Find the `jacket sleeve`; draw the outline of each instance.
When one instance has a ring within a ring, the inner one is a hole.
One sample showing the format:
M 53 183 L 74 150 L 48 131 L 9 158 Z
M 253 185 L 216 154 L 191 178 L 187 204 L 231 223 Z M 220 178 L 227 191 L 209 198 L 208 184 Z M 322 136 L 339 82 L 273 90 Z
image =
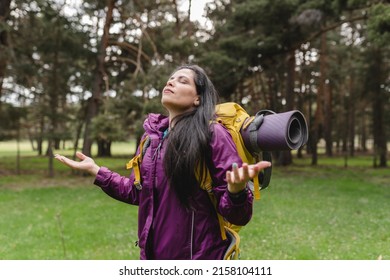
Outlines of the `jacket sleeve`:
M 135 178 L 133 171 L 128 178 L 117 173 L 112 171 L 105 167 L 101 167 L 98 172 L 95 179 L 94 184 L 98 186 L 108 195 L 117 200 L 127 203 L 135 205 L 139 205 L 139 195 L 140 193 L 134 185 Z M 136 155 L 140 153 L 140 149 L 138 146 L 136 153 Z M 142 136 L 145 137 L 145 134 Z
M 232 169 L 232 164 L 236 162 L 240 168 L 242 164 L 242 161 L 238 154 L 234 143 L 230 134 L 225 127 L 219 124 L 214 124 L 212 128 L 212 138 L 210 143 L 211 153 L 211 161 L 210 172 L 213 179 L 213 192 L 217 200 L 217 210 L 228 222 L 238 225 L 244 225 L 248 223 L 252 217 L 253 207 L 253 195 L 248 187 L 239 197 L 235 197 L 230 194 L 227 187 L 226 176 L 226 172 Z
M 94 184 L 98 186 L 108 195 L 117 200 L 130 204 L 139 205 L 139 192 L 133 184 L 134 182 L 134 173 L 131 174 L 130 177 L 121 176 L 121 175 L 117 173 L 112 171 L 105 167 L 101 167 L 95 179 Z

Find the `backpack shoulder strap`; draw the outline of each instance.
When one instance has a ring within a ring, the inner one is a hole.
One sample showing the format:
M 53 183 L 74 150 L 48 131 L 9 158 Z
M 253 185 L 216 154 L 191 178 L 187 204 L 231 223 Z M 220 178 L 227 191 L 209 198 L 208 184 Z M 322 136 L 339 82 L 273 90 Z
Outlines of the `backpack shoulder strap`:
M 142 189 L 140 167 L 142 160 L 147 148 L 150 144 L 150 139 L 147 134 L 141 141 L 139 147 L 139 153 L 135 156 L 126 164 L 126 168 L 129 169 L 133 169 L 135 178 L 134 184 L 137 189 L 140 190 Z
M 217 215 L 220 228 L 220 232 L 223 240 L 226 240 L 227 238 L 225 230 L 225 221 L 223 217 L 218 213 L 217 208 L 217 201 L 214 195 L 212 187 L 212 179 L 208 168 L 204 166 L 205 170 L 206 177 L 203 182 L 199 182 L 200 184 L 200 188 L 206 191 L 213 205 Z M 200 166 L 199 164 L 196 170 L 196 175 L 198 179 L 200 176 Z
M 239 104 L 232 102 L 225 102 L 217 105 L 216 110 L 216 121 L 224 125 L 231 135 L 237 149 L 239 155 L 243 161 L 250 164 L 255 162 L 253 157 L 245 146 L 244 141 L 240 132 L 241 128 L 246 126 L 251 123 L 252 118 Z

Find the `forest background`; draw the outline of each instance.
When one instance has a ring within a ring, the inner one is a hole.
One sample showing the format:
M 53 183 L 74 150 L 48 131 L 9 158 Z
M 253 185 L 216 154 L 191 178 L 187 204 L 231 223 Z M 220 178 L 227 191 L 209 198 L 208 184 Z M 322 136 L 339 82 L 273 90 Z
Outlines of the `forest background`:
M 16 177 L 30 172 L 22 164 L 27 162 L 40 170 L 38 178 L 55 178 L 57 173 L 63 175 L 64 171 L 53 162 L 53 153 L 62 150 L 74 157 L 75 151 L 80 150 L 104 161 L 131 156 L 142 132 L 142 122 L 149 112 L 163 112 L 160 103 L 161 90 L 173 69 L 180 64 L 195 63 L 204 67 L 218 90 L 223 101 L 236 101 L 252 114 L 263 108 L 279 112 L 297 109 L 305 115 L 309 130 L 309 142 L 297 151 L 281 151 L 273 154 L 274 166 L 286 167 L 282 173 L 298 163 L 311 167 L 304 172 L 319 172 L 325 163 L 336 168 L 352 166 L 364 159 L 364 169 L 381 177 L 379 185 L 388 193 L 388 140 L 390 128 L 390 79 L 389 70 L 390 48 L 390 6 L 388 1 L 336 0 L 283 0 L 219 0 L 206 2 L 202 21 L 197 21 L 191 11 L 197 1 L 171 0 L 149 1 L 125 0 L 90 1 L 50 0 L 0 0 L 0 148 L 3 147 L 0 159 L 0 187 L 7 185 L 12 176 L 13 185 L 21 183 Z M 132 142 L 129 146 L 121 145 L 120 152 L 113 152 L 115 144 Z M 387 234 L 381 241 L 390 239 Z M 33 152 L 23 153 L 26 149 Z

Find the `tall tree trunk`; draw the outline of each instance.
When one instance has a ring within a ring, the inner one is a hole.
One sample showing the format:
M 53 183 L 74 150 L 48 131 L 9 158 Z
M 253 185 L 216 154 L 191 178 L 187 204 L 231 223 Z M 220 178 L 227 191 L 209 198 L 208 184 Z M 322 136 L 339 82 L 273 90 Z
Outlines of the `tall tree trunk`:
M 35 140 L 32 134 L 31 129 L 30 127 L 27 127 L 27 131 L 28 139 L 29 139 L 32 151 L 36 151 L 38 149 L 35 146 L 34 142 Z
M 363 109 L 363 114 L 361 114 L 361 141 L 360 145 L 361 149 L 363 152 L 367 152 L 367 130 L 366 125 L 367 127 L 366 121 L 366 117 L 365 112 Z
M 94 73 L 94 79 L 92 93 L 92 97 L 88 100 L 87 109 L 87 113 L 85 122 L 84 139 L 82 152 L 88 156 L 91 156 L 91 148 L 94 140 L 91 136 L 91 127 L 93 118 L 98 115 L 100 106 L 102 102 L 103 89 L 104 85 L 104 79 L 106 79 L 105 66 L 106 49 L 107 49 L 109 37 L 109 31 L 112 21 L 113 15 L 113 11 L 115 4 L 116 0 L 107 0 L 107 10 L 104 27 L 103 34 L 101 40 L 100 45 L 97 56 L 96 63 L 96 67 Z
M 350 77 L 349 94 L 349 101 L 348 124 L 348 148 L 349 156 L 353 157 L 355 153 L 355 102 L 355 92 L 354 88 L 355 80 L 353 73 Z
M 45 118 L 41 112 L 39 118 L 40 116 L 39 129 L 37 139 L 37 152 L 40 157 L 43 153 L 43 144 L 44 132 L 45 122 Z
M 299 75 L 299 86 L 298 84 L 299 90 L 298 101 L 297 108 L 302 111 L 304 115 L 307 115 L 307 112 L 305 112 L 304 107 L 304 97 L 306 94 L 306 86 L 304 86 L 306 74 L 305 68 L 303 67 L 300 72 Z M 303 151 L 304 147 L 300 147 L 297 152 L 297 158 L 303 158 Z M 304 54 L 302 65 L 305 65 L 305 56 Z M 300 50 L 303 51 L 304 53 L 304 50 Z
M 188 11 L 188 22 L 190 22 L 191 18 L 191 12 L 192 4 L 192 0 L 189 0 Z
M 323 134 L 326 145 L 326 155 L 331 157 L 333 153 L 332 148 L 333 141 L 332 140 L 332 125 L 331 127 L 332 121 L 332 94 L 330 82 L 328 78 L 327 79 L 328 73 L 328 57 L 327 42 L 326 33 L 321 34 L 320 68 L 320 77 L 319 86 L 321 93 L 320 93 L 323 97 Z
M 49 121 L 50 125 L 49 129 L 48 142 L 47 155 L 49 159 L 49 177 L 54 177 L 53 154 L 53 148 L 57 148 L 55 146 L 56 141 L 60 139 L 56 136 L 56 132 L 58 124 L 58 105 L 59 101 L 58 94 L 59 84 L 58 77 L 59 63 L 58 50 L 61 33 L 60 35 L 58 28 L 56 32 L 54 53 L 52 69 L 52 80 L 49 89 Z
M 178 3 L 177 0 L 173 0 L 174 10 L 176 22 L 175 20 L 175 30 L 176 36 L 178 39 L 181 31 L 181 23 L 179 15 Z
M 321 45 L 320 58 L 319 56 L 320 62 L 320 75 L 316 102 L 317 108 L 316 108 L 314 124 L 312 128 L 312 138 L 310 142 L 312 150 L 312 160 L 311 165 L 317 165 L 318 161 L 318 154 L 317 145 L 323 133 L 324 125 L 325 121 L 324 110 L 324 101 L 326 78 L 326 33 L 322 33 L 320 41 Z
M 0 32 L 0 98 L 1 100 L 2 92 L 2 87 L 5 75 L 6 68 L 7 64 L 7 52 L 8 54 L 7 48 L 8 50 L 7 30 L 6 28 L 2 28 Z M 2 25 L 7 26 L 6 22 L 9 17 L 10 9 L 10 4 L 11 0 L 1 0 L 0 3 L 0 26 Z M 1 108 L 1 101 L 0 103 L 0 110 Z
M 308 96 L 308 106 L 307 110 L 308 114 L 308 129 L 309 133 L 308 142 L 306 146 L 306 153 L 308 154 L 312 154 L 312 142 L 311 144 L 312 138 L 312 133 L 314 132 L 314 128 L 313 128 L 315 123 L 314 119 L 313 110 L 313 104 L 314 104 L 313 100 L 313 96 L 312 91 L 310 86 L 309 85 L 307 94 Z
M 295 69 L 296 65 L 295 54 L 295 50 L 293 50 L 288 53 L 287 58 L 287 69 L 286 92 L 286 110 L 288 111 L 293 110 L 294 106 L 294 99 Z M 285 166 L 288 165 L 292 164 L 292 157 L 291 152 L 292 151 L 288 150 L 287 151 L 283 151 L 279 153 L 278 164 Z
M 19 175 L 21 174 L 21 168 L 20 164 L 21 160 L 20 151 L 20 119 L 18 116 L 17 125 L 17 136 L 16 134 L 17 148 L 16 165 L 16 174 Z
M 354 104 L 351 104 L 350 116 L 349 135 L 349 149 L 348 147 L 349 152 L 349 156 L 354 157 L 355 155 L 355 116 L 355 108 Z
M 271 71 L 270 76 L 267 77 L 268 91 L 269 95 L 268 93 L 269 99 L 268 97 L 269 102 L 268 102 L 270 110 L 276 110 L 276 106 L 277 102 L 276 103 L 277 94 L 278 90 L 276 80 L 277 80 L 276 75 L 274 71 Z
M 314 123 L 315 124 L 312 124 L 310 128 L 311 128 L 309 139 L 310 150 L 312 155 L 311 159 L 311 165 L 315 166 L 316 165 L 318 164 L 318 154 L 317 145 L 319 137 L 320 129 L 320 125 L 317 123 L 316 118 L 315 116 Z
M 348 136 L 350 131 L 349 126 L 350 122 L 349 120 L 350 112 L 349 114 L 350 109 L 349 102 L 349 96 L 347 96 L 345 95 L 343 99 L 343 104 L 344 112 L 343 117 L 342 115 L 344 122 L 340 125 L 342 125 L 341 133 L 342 141 L 342 147 L 341 151 L 344 153 L 347 153 L 348 149 L 348 142 L 349 136 Z
M 76 158 L 76 153 L 78 150 L 79 145 L 79 141 L 81 136 L 83 125 L 83 121 L 81 121 L 79 120 L 76 127 L 76 133 L 73 145 L 73 160 L 77 159 Z M 85 108 L 84 107 L 82 103 L 80 112 L 85 112 Z
M 79 148 L 79 141 L 81 137 L 82 131 L 82 129 L 84 124 L 83 120 L 85 119 L 86 109 L 85 103 L 82 101 L 81 103 L 81 107 L 79 111 L 77 120 L 78 120 L 76 127 L 75 140 L 74 138 L 73 147 L 73 152 L 72 159 L 75 160 L 76 160 L 76 154 Z M 77 169 L 72 169 L 72 174 L 80 174 L 80 171 L 76 170 Z
M 111 141 L 101 139 L 97 141 L 98 147 L 98 157 L 111 157 Z
M 53 139 L 49 138 L 48 143 L 47 155 L 48 157 L 49 162 L 48 163 L 48 169 L 49 167 L 48 175 L 50 178 L 54 177 L 54 167 L 53 156 L 54 158 L 53 149 Z
M 385 79 L 384 62 L 383 54 L 379 48 L 375 48 L 371 50 L 372 61 L 369 70 L 371 74 L 371 80 L 369 83 L 370 87 L 369 88 L 372 93 L 372 109 L 373 113 L 372 113 L 374 145 L 374 167 L 387 167 L 387 136 L 384 121 L 385 108 L 386 100 L 386 96 L 385 92 L 381 88 L 381 84 L 383 84 Z M 379 163 L 377 160 L 379 157 Z
M 326 82 L 325 86 L 324 99 L 324 116 L 325 114 L 324 121 L 324 136 L 326 144 L 326 155 L 330 157 L 333 155 L 333 145 L 332 128 L 333 112 L 332 107 L 333 109 L 332 102 L 332 88 L 330 82 Z

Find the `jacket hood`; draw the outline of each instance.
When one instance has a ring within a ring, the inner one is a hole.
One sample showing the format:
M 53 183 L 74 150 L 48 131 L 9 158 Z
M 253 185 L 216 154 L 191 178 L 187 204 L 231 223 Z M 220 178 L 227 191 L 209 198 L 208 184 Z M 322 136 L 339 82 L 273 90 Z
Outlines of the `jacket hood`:
M 150 113 L 144 122 L 143 126 L 145 130 L 150 136 L 153 135 L 161 136 L 164 131 L 168 128 L 169 124 L 169 120 L 167 116 L 160 114 Z

